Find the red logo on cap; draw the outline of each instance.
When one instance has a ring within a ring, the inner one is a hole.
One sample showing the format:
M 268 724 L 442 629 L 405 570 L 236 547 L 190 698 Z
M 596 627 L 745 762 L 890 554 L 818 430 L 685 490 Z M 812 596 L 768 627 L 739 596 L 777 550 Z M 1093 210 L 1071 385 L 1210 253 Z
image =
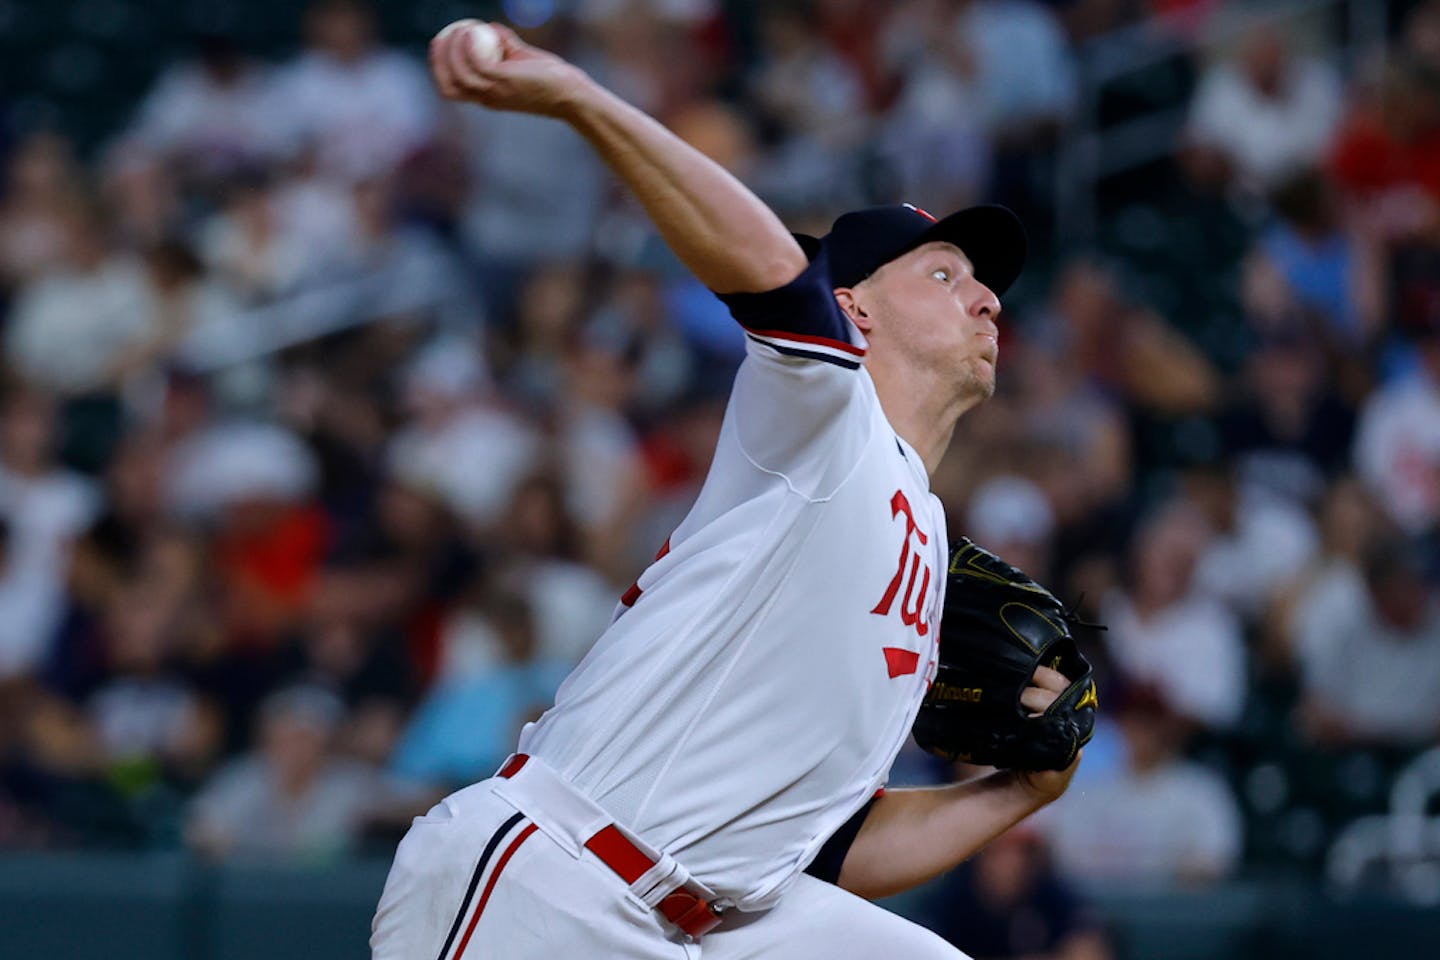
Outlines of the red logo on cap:
M 938 222 L 938 219 L 927 211 L 912 204 L 908 203 L 904 203 L 903 206 L 919 214 L 932 222 Z

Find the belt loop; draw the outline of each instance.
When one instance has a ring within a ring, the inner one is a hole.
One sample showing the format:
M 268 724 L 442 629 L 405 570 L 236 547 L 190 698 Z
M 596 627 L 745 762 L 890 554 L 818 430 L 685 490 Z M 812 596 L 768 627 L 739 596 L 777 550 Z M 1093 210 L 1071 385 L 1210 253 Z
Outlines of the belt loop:
M 684 885 L 686 878 L 685 873 L 678 863 L 667 854 L 663 853 L 654 865 L 631 884 L 631 891 L 649 906 L 655 908 L 661 900 L 677 889 Z

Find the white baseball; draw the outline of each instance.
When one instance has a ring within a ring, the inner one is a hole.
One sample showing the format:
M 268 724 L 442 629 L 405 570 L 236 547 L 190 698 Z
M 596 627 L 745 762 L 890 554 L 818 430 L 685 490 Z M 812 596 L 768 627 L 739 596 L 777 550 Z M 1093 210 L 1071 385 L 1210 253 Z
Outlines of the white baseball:
M 503 56 L 500 37 L 497 31 L 489 24 L 482 22 L 476 22 L 467 26 L 465 33 L 466 51 L 471 62 L 479 66 L 488 66 L 501 60 Z

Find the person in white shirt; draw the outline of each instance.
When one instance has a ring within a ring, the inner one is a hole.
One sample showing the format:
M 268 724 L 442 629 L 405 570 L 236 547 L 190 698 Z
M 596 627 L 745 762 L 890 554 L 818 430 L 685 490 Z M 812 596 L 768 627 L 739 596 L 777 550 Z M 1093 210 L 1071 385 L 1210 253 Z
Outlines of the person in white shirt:
M 464 30 L 441 34 L 432 46 L 432 68 L 442 94 L 490 107 L 559 117 L 580 132 L 634 192 L 680 260 L 725 302 L 746 333 L 747 356 L 737 375 L 711 469 L 695 505 L 617 607 L 616 616 L 496 776 L 456 792 L 417 820 L 400 845 L 373 923 L 371 946 L 375 959 L 475 956 L 680 958 L 963 957 L 939 937 L 862 899 L 897 893 L 938 875 L 1064 791 L 1075 769 L 1042 774 L 1001 773 L 954 786 L 886 792 L 882 789 L 934 672 L 949 549 L 944 512 L 928 485 L 959 417 L 994 392 L 999 302 L 1024 263 L 1024 232 L 1009 210 L 977 206 L 939 220 L 907 204 L 846 213 L 823 240 L 793 236 L 770 210 L 728 173 L 568 63 L 501 29 L 505 60 L 485 66 L 469 62 Z M 1022 695 L 1028 710 L 1043 710 L 1070 681 L 1047 670 Z
M 221 33 L 197 36 L 195 57 L 172 64 L 162 73 L 140 106 L 132 132 L 139 141 L 168 159 L 185 179 L 209 182 L 246 167 L 264 164 L 275 160 L 283 150 L 271 112 L 281 105 L 276 102 L 269 69 L 243 55 L 234 38 Z
M 154 338 L 159 321 L 154 287 L 141 257 L 110 249 L 99 210 L 88 208 L 74 214 L 66 225 L 68 256 L 50 270 L 36 276 L 18 290 L 4 330 L 4 348 L 8 367 L 30 384 L 59 393 L 76 394 L 115 387 L 127 357 Z M 77 343 L 86 344 L 83 350 L 74 349 Z
M 1244 33 L 1237 63 L 1217 62 L 1203 74 L 1190 111 L 1186 136 L 1190 143 L 1217 150 L 1232 163 L 1242 186 L 1257 194 L 1265 193 L 1299 170 L 1318 164 L 1330 144 L 1341 117 L 1344 93 L 1338 77 L 1330 67 L 1317 59 L 1297 56 L 1289 49 L 1285 36 L 1275 24 L 1258 23 Z
M 489 375 L 477 345 L 467 338 L 444 336 L 423 348 L 404 370 L 402 388 L 410 420 L 392 437 L 386 456 L 393 473 L 411 487 L 435 491 L 458 518 L 483 529 L 496 523 L 522 480 L 539 466 L 544 447 L 541 436 L 528 421 L 499 402 L 487 402 Z
M 377 44 L 374 8 L 364 0 L 316 0 L 306 14 L 307 49 L 296 61 L 282 68 L 277 76 L 270 116 L 271 126 L 288 130 L 291 150 L 313 150 L 323 174 L 350 182 L 388 173 L 413 150 L 425 143 L 434 134 L 439 108 L 419 65 L 403 53 Z
M 1426 558 L 1421 544 L 1381 537 L 1368 550 L 1362 570 L 1336 564 L 1312 585 L 1297 605 L 1295 652 L 1301 677 L 1302 703 L 1298 718 L 1306 734 L 1314 741 L 1327 745 L 1367 744 L 1415 746 L 1440 738 L 1440 598 L 1426 575 Z
M 1241 620 L 1222 600 L 1205 592 L 1198 574 L 1200 562 L 1216 541 L 1200 510 L 1187 500 L 1178 500 L 1160 510 L 1143 524 L 1135 539 L 1128 588 L 1106 597 L 1102 607 L 1106 647 L 1123 677 L 1130 683 L 1154 685 L 1178 714 L 1211 729 L 1228 729 L 1240 719 L 1246 692 L 1246 653 Z
M 1079 882 L 1134 883 L 1153 887 L 1211 883 L 1233 873 L 1243 850 L 1243 816 L 1234 792 L 1221 774 L 1185 758 L 1182 753 L 1191 724 L 1172 710 L 1158 691 L 1143 686 L 1126 691 L 1116 711 L 1127 749 L 1126 768 L 1112 778 L 1093 780 L 1046 811 L 1043 820 L 1059 870 Z
M 0 400 L 0 681 L 39 673 L 52 653 L 65 610 L 66 579 L 73 543 L 94 521 L 101 507 L 101 495 L 92 482 L 54 462 L 59 425 L 55 400 L 42 392 L 15 385 Z
M 1420 362 L 1412 375 L 1393 381 L 1370 395 L 1361 410 L 1353 453 L 1355 466 L 1362 480 L 1394 521 L 1404 532 L 1420 536 L 1440 522 L 1440 320 L 1419 334 L 1417 346 Z

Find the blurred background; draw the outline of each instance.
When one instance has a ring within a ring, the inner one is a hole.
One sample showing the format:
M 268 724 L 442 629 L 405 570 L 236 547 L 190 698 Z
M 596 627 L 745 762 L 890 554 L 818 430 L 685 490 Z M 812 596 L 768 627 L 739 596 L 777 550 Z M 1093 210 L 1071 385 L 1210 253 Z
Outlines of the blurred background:
M 911 201 L 939 213 L 979 200 L 1009 204 L 1026 220 L 1035 254 L 1006 304 L 998 395 L 964 420 L 935 483 L 952 526 L 1033 573 L 1109 628 L 1088 643 L 1101 675 L 1102 722 L 1070 795 L 958 872 L 891 905 L 941 932 L 978 960 L 1416 956 L 1440 937 L 1440 536 L 1440 2 L 1405 0 L 785 0 L 383 0 L 0 0 L 0 956 L 195 958 L 359 957 L 393 846 L 410 818 L 448 790 L 492 773 L 685 511 L 703 478 L 744 340 L 719 303 L 687 276 L 582 142 L 557 122 L 440 104 L 422 65 L 427 37 L 461 15 L 502 19 L 585 68 L 742 177 L 795 228 L 822 232 L 837 213 L 870 202 Z M 932 783 L 966 775 L 907 748 L 893 782 Z

